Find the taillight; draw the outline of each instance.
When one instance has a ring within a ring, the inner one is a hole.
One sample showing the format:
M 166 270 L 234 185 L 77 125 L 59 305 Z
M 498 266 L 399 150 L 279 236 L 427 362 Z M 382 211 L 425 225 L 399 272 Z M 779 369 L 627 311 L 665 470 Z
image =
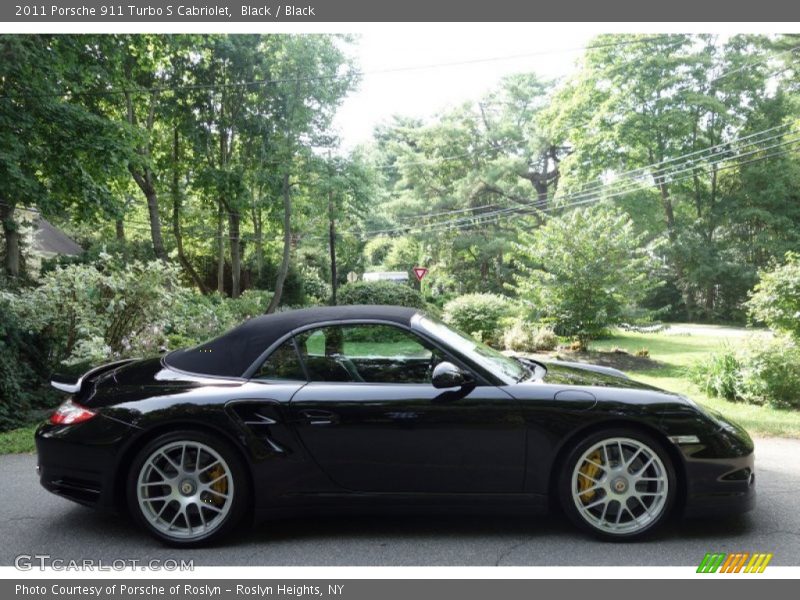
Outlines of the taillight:
M 50 423 L 56 425 L 68 425 L 80 423 L 88 420 L 94 417 L 97 413 L 86 408 L 76 403 L 71 400 L 67 400 L 60 405 L 50 418 Z

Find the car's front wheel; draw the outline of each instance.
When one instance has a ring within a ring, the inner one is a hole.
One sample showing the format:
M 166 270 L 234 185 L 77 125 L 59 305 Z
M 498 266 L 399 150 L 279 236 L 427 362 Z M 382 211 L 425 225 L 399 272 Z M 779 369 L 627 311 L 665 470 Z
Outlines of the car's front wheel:
M 672 462 L 660 443 L 653 437 L 632 429 L 620 429 L 595 433 L 576 445 L 567 456 L 560 479 L 559 494 L 562 506 L 570 519 L 582 528 L 605 540 L 632 540 L 650 533 L 663 523 L 668 517 L 676 496 L 677 480 Z
M 152 535 L 173 546 L 192 546 L 216 541 L 234 528 L 245 514 L 248 494 L 248 483 L 241 461 L 229 444 L 203 432 L 188 430 L 162 435 L 145 445 L 135 458 L 129 473 L 127 495 L 129 507 L 134 516 Z

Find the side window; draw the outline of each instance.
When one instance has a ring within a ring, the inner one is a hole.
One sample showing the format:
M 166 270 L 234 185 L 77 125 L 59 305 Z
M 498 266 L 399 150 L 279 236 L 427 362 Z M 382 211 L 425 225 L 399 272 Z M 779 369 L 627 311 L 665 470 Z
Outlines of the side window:
M 306 381 L 306 376 L 291 337 L 274 351 L 269 356 L 253 376 L 254 379 L 279 380 Z
M 312 381 L 325 382 L 407 383 L 430 383 L 433 365 L 441 359 L 431 346 L 411 332 L 390 325 L 374 324 L 323 327 L 297 336 L 298 345 Z

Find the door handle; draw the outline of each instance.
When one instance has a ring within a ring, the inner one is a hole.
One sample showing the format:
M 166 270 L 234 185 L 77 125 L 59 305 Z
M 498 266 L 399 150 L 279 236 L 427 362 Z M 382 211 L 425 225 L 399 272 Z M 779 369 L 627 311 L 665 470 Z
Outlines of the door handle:
M 334 413 L 326 410 L 311 409 L 307 410 L 302 410 L 301 415 L 307 420 L 310 425 L 329 425 L 338 421 L 338 416 Z

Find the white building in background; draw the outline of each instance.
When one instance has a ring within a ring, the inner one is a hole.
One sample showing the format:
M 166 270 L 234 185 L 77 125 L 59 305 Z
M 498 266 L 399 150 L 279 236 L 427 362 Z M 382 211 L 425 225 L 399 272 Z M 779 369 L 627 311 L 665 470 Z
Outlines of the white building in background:
M 365 272 L 362 277 L 363 281 L 389 281 L 395 283 L 407 283 L 409 280 L 408 272 L 400 271 L 381 271 L 377 272 Z

